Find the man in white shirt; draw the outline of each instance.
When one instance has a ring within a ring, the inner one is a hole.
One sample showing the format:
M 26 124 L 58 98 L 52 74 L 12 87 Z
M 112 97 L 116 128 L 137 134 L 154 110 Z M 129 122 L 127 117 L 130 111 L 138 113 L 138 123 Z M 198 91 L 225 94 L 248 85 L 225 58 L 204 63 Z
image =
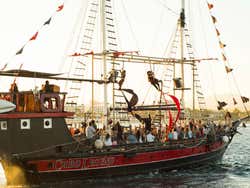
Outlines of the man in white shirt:
M 93 138 L 96 132 L 96 130 L 94 127 L 93 119 L 89 124 L 86 129 L 86 137 L 90 139 L 91 138 Z

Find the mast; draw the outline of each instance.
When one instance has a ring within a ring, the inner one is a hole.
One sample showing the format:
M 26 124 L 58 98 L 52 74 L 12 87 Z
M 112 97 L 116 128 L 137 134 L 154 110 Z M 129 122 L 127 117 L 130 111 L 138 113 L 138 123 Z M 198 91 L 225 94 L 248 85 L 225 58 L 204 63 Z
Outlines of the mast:
M 183 87 L 181 91 L 181 101 L 183 105 L 184 103 L 184 89 L 185 85 L 184 78 L 184 36 L 185 20 L 185 4 L 184 0 L 181 0 L 181 5 L 180 22 L 180 27 L 181 25 L 180 32 L 180 51 L 181 67 L 181 78 L 183 85 Z
M 91 110 L 91 117 L 93 121 L 94 117 L 94 81 L 93 83 L 94 79 L 94 54 L 92 54 L 91 59 L 92 57 L 91 63 L 92 61 L 92 94 L 91 107 L 92 105 Z
M 105 1 L 107 0 L 100 0 L 100 23 L 101 29 L 100 27 L 101 33 L 100 39 L 101 43 L 101 51 L 103 54 L 102 58 L 103 64 L 103 75 L 105 83 L 104 84 L 104 107 L 103 111 L 104 115 L 104 125 L 108 125 L 108 114 L 107 109 L 108 111 L 107 96 L 107 82 L 106 84 L 107 78 L 107 69 L 106 52 L 106 21 L 105 16 L 106 18 L 105 9 Z M 110 130 L 110 127 L 107 127 L 108 131 Z

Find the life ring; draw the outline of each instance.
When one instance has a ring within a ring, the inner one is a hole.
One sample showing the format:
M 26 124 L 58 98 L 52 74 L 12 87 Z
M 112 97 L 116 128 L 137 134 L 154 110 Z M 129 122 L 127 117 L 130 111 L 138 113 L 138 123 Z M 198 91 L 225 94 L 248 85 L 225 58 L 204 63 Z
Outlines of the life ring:
M 60 96 L 58 94 L 54 93 L 42 93 L 40 99 L 41 111 L 44 112 L 60 112 L 61 110 L 61 103 Z M 53 103 L 51 101 L 51 99 L 55 99 L 56 104 L 54 105 L 56 106 L 51 105 L 47 108 L 44 104 L 48 101 L 49 103 Z

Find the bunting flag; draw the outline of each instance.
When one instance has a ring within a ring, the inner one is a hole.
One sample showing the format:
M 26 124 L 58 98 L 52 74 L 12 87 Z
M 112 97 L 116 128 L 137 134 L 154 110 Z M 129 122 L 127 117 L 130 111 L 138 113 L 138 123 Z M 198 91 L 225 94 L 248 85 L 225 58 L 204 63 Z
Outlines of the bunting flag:
M 233 98 L 233 101 L 234 105 L 237 105 L 237 102 L 235 98 Z
M 74 54 L 70 55 L 68 55 L 72 57 L 81 56 L 94 55 L 94 53 L 95 52 L 91 51 L 83 54 L 75 52 Z
M 75 52 L 74 54 L 70 55 L 70 56 L 74 57 L 78 56 L 82 56 L 82 54 Z
M 220 36 L 220 33 L 218 29 L 216 27 L 216 32 L 217 36 Z
M 218 103 L 217 109 L 220 110 L 224 108 L 222 107 L 224 107 L 228 104 L 226 102 L 222 101 L 217 101 Z
M 16 51 L 16 55 L 18 55 L 22 54 L 23 50 L 25 46 L 23 46 L 17 53 Z
M 225 66 L 226 72 L 229 73 L 233 71 L 233 68 L 229 68 L 228 66 Z
M 61 11 L 64 7 L 64 4 L 63 4 L 59 6 L 57 10 L 57 12 Z
M 51 21 L 52 17 L 50 17 L 46 22 L 45 21 L 43 25 L 49 25 Z
M 217 21 L 217 19 L 213 16 L 211 14 L 211 17 L 213 21 L 213 23 L 216 23 Z
M 213 4 L 207 3 L 209 10 L 210 10 L 215 6 Z
M 37 36 L 38 36 L 38 32 L 37 32 L 30 38 L 30 42 L 32 40 L 36 40 Z
M 42 29 L 42 26 L 49 25 L 53 17 L 52 15 L 47 21 L 43 23 L 43 24 L 37 32 L 27 41 L 19 51 L 17 51 L 15 55 L 13 56 L 22 54 L 23 51 L 25 46 L 29 43 L 28 42 L 35 40 L 36 40 L 37 37 L 40 29 Z M 58 12 L 60 11 L 64 8 L 64 4 L 63 4 L 59 6 L 58 6 L 57 10 L 54 12 Z M 3 70 L 7 67 L 8 63 L 1 69 Z
M 220 40 L 219 42 L 220 48 L 222 48 L 226 47 L 225 43 L 224 45 Z
M 249 98 L 242 96 L 241 95 L 242 102 L 245 103 L 249 102 Z
M 226 56 L 222 53 L 222 55 L 223 61 L 227 61 L 227 60 Z

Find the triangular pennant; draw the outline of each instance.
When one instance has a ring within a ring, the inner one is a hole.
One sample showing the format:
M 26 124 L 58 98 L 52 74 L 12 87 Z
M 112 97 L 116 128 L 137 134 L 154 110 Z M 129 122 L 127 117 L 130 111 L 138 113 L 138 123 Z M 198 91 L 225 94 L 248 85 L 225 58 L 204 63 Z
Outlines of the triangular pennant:
M 227 61 L 227 60 L 226 56 L 222 53 L 222 55 L 223 61 Z
M 220 33 L 218 29 L 216 27 L 216 32 L 217 36 L 220 36 Z
M 219 42 L 220 48 L 222 48 L 226 47 L 225 43 L 224 45 L 220 40 Z
M 22 54 L 24 47 L 24 46 L 15 54 L 17 55 Z
M 63 4 L 59 6 L 57 10 L 57 12 L 61 11 L 64 7 L 64 4 Z
M 233 71 L 233 69 L 228 67 L 229 66 L 225 66 L 226 72 L 229 73 Z
M 35 40 L 37 37 L 38 36 L 38 32 L 37 32 L 30 38 L 30 42 L 31 40 Z
M 211 10 L 214 6 L 213 4 L 207 3 L 209 9 Z
M 242 96 L 241 95 L 242 102 L 245 103 L 249 102 L 249 98 Z
M 217 101 L 218 103 L 217 109 L 220 110 L 224 108 L 222 107 L 224 107 L 228 104 L 226 102 L 222 101 Z
M 52 17 L 51 17 L 42 25 L 49 25 L 51 21 Z
M 233 98 L 233 101 L 234 105 L 237 105 L 237 102 L 235 98 Z
M 217 21 L 217 19 L 215 17 L 211 15 L 213 22 L 214 23 L 218 22 Z

